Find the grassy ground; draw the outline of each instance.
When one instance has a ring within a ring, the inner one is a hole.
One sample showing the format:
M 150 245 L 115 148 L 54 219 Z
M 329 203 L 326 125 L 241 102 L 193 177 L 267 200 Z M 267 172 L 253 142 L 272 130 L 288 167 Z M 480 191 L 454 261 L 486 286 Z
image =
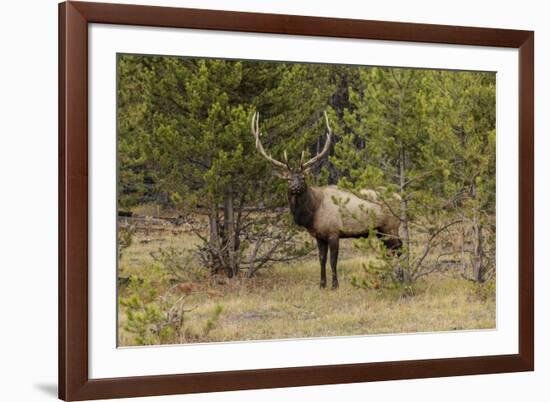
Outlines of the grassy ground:
M 164 342 L 182 343 L 354 335 L 495 328 L 495 299 L 494 288 L 478 285 L 450 275 L 431 276 L 409 288 L 369 290 L 352 287 L 351 277 L 363 275 L 362 264 L 367 262 L 367 257 L 353 248 L 351 241 L 343 241 L 338 269 L 340 288 L 335 291 L 319 289 L 319 269 L 316 253 L 301 261 L 288 265 L 280 265 L 264 271 L 252 279 L 231 279 L 206 277 L 180 289 L 185 298 L 185 309 L 192 310 L 184 314 L 184 331 L 177 337 Z M 130 247 L 124 251 L 119 266 L 119 276 L 126 277 L 133 275 L 150 280 L 151 286 L 166 287 L 155 291 L 161 295 L 168 285 L 161 285 L 162 270 L 150 268 L 155 265 L 151 254 L 162 248 L 170 247 L 181 249 L 192 247 L 194 241 L 190 234 L 160 232 L 156 233 L 138 233 Z M 136 345 L 135 334 L 127 330 L 127 307 L 119 305 L 119 346 Z M 127 297 L 130 290 L 122 284 L 119 293 L 120 297 Z M 211 319 L 218 306 L 224 308 L 215 321 Z M 151 298 L 151 303 L 156 303 L 157 296 Z

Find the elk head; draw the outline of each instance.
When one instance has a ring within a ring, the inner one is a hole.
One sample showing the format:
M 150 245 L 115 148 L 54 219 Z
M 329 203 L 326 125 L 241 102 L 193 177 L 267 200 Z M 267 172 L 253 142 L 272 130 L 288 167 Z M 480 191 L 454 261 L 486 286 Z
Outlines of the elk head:
M 285 163 L 274 159 L 268 154 L 267 154 L 260 140 L 261 133 L 259 129 L 259 113 L 254 113 L 252 117 L 251 130 L 255 138 L 257 151 L 275 167 L 275 172 L 277 176 L 288 181 L 288 190 L 290 194 L 297 195 L 302 193 L 307 189 L 306 176 L 311 169 L 328 154 L 331 143 L 332 133 L 326 111 L 324 113 L 327 130 L 327 137 L 323 148 L 321 152 L 306 162 L 304 162 L 305 151 L 302 152 L 299 165 L 293 168 L 289 163 L 286 150 L 283 153 Z

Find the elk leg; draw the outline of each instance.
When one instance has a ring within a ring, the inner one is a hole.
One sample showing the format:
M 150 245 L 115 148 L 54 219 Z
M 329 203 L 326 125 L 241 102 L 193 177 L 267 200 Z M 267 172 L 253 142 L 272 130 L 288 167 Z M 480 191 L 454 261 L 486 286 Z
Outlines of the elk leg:
M 388 238 L 383 241 L 387 249 L 387 255 L 394 257 L 401 257 L 402 253 L 402 249 L 403 243 L 399 237 L 395 237 L 393 238 Z M 403 282 L 404 278 L 404 273 L 403 269 L 399 263 L 394 270 L 394 275 L 399 282 Z
M 330 259 L 332 274 L 332 289 L 335 289 L 339 287 L 337 275 L 337 264 L 339 249 L 339 238 L 333 238 L 329 240 L 330 254 Z
M 383 240 L 383 241 L 389 254 L 397 255 L 398 257 L 401 255 L 402 251 L 402 241 L 397 237 L 388 237 Z
M 328 248 L 328 244 L 325 240 L 321 239 L 317 239 L 317 242 L 319 254 L 319 258 L 321 270 L 321 276 L 320 287 L 322 288 L 326 288 L 326 267 Z

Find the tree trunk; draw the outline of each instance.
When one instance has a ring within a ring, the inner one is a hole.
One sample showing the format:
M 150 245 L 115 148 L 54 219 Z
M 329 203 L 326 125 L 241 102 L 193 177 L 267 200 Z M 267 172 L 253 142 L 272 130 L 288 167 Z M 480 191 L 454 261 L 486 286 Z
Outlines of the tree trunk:
M 407 283 L 411 281 L 410 274 L 410 236 L 408 223 L 409 223 L 407 198 L 405 193 L 406 187 L 406 158 L 404 146 L 401 144 L 399 156 L 399 167 L 400 189 L 400 198 L 401 196 L 400 207 L 401 235 L 403 243 L 402 266 L 397 268 L 400 270 L 396 273 L 398 278 L 401 283 Z
M 234 249 L 236 254 L 237 254 L 236 265 L 240 267 L 240 260 L 238 251 L 240 248 L 240 238 L 242 227 L 241 229 L 243 214 L 243 210 L 245 203 L 245 193 L 242 193 L 239 199 L 237 207 L 237 213 L 233 215 L 236 215 L 234 226 L 235 226 L 235 233 L 234 237 L 235 237 Z
M 221 248 L 220 245 L 220 241 L 218 229 L 218 222 L 217 209 L 216 205 L 212 203 L 209 214 L 209 239 L 210 245 L 211 271 L 213 273 L 218 273 L 221 266 L 221 262 L 218 254 Z
M 485 271 L 484 264 L 484 255 L 483 244 L 484 240 L 483 235 L 483 225 L 479 218 L 479 212 L 475 210 L 474 217 L 474 245 L 475 243 L 474 250 L 475 257 L 474 260 L 475 262 L 473 268 L 473 278 L 476 282 L 480 283 L 484 282 Z
M 226 269 L 228 277 L 232 277 L 238 274 L 238 269 L 235 256 L 235 240 L 234 207 L 234 198 L 232 185 L 230 183 L 225 190 L 224 199 L 224 228 L 226 243 L 227 265 Z
M 460 249 L 461 255 L 460 259 L 461 263 L 461 269 L 463 273 L 463 275 L 467 275 L 468 269 L 468 263 L 466 257 L 466 231 L 464 221 L 461 225 L 461 240 Z
M 485 273 L 484 249 L 483 226 L 480 216 L 480 208 L 478 204 L 477 195 L 476 177 L 474 177 L 470 192 L 474 202 L 472 207 L 473 211 L 473 221 L 472 225 L 473 231 L 473 236 L 474 254 L 472 272 L 472 279 L 480 284 L 484 281 Z

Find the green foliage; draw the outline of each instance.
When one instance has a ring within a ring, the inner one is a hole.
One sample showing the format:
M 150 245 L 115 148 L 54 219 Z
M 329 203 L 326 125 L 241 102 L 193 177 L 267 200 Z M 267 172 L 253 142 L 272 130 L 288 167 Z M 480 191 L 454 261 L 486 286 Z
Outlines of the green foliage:
M 149 267 L 149 271 L 145 277 L 130 276 L 129 283 L 124 291 L 124 295 L 119 297 L 121 311 L 125 316 L 124 330 L 132 336 L 133 342 L 138 345 L 149 345 L 183 343 L 191 340 L 196 341 L 207 338 L 209 333 L 215 328 L 223 311 L 223 305 L 217 304 L 205 321 L 199 317 L 193 316 L 193 312 L 196 307 L 190 307 L 190 294 L 200 292 L 194 285 L 198 282 L 179 282 L 174 285 L 171 273 L 165 270 L 166 264 L 156 264 Z M 202 329 L 200 329 L 200 322 L 204 322 Z
M 223 306 L 219 304 L 217 304 L 214 308 L 210 318 L 208 319 L 204 328 L 204 336 L 207 337 L 208 335 L 215 326 L 219 319 L 221 314 L 223 311 Z
M 173 333 L 173 329 L 165 323 L 164 315 L 159 306 L 153 303 L 158 294 L 158 288 L 148 279 L 143 279 L 133 275 L 130 278 L 128 289 L 128 297 L 120 297 L 120 304 L 124 307 L 127 318 L 125 327 L 124 329 L 134 335 L 135 341 L 138 345 L 143 345 L 163 343 L 167 342 Z
M 490 231 L 495 208 L 495 75 L 490 73 L 457 72 L 374 67 L 359 70 L 360 84 L 349 88 L 350 98 L 349 107 L 344 109 L 338 130 L 342 139 L 335 145 L 335 153 L 331 160 L 338 170 L 345 173 L 339 180 L 339 186 L 358 192 L 364 188 L 378 189 L 382 199 L 387 203 L 392 200 L 392 193 L 399 193 L 400 200 L 391 211 L 401 220 L 401 233 L 404 243 L 403 255 L 398 263 L 404 271 L 403 281 L 411 281 L 431 270 L 425 251 L 432 252 L 445 231 L 440 230 L 455 221 L 476 226 L 469 232 Z M 466 247 L 489 251 L 494 247 L 490 234 L 476 240 L 468 236 Z M 435 233 L 439 238 L 431 239 Z M 469 245 L 481 242 L 475 247 Z
M 255 195 L 272 191 L 277 184 L 271 178 L 270 168 L 257 154 L 250 131 L 250 117 L 253 110 L 258 110 L 261 114 L 263 132 L 270 133 L 265 142 L 274 156 L 281 158 L 283 149 L 287 149 L 289 155 L 296 157 L 322 134 L 319 118 L 325 107 L 332 88 L 328 82 L 330 69 L 326 66 L 221 60 L 191 59 L 171 57 L 121 55 L 119 59 L 119 141 L 121 196 L 121 205 L 141 202 L 153 196 L 181 207 L 194 207 L 206 201 L 219 201 L 228 183 L 238 184 L 242 190 L 255 189 L 246 204 L 259 202 Z M 280 196 L 275 202 L 281 205 Z
M 370 234 L 367 238 L 358 239 L 354 240 L 354 244 L 355 248 L 364 251 L 369 255 L 378 257 L 369 259 L 367 263 L 361 263 L 362 275 L 352 275 L 351 280 L 352 286 L 359 288 L 370 290 L 397 288 L 402 286 L 395 274 L 395 267 L 396 259 L 388 251 L 382 241 L 377 238 L 373 227 Z

